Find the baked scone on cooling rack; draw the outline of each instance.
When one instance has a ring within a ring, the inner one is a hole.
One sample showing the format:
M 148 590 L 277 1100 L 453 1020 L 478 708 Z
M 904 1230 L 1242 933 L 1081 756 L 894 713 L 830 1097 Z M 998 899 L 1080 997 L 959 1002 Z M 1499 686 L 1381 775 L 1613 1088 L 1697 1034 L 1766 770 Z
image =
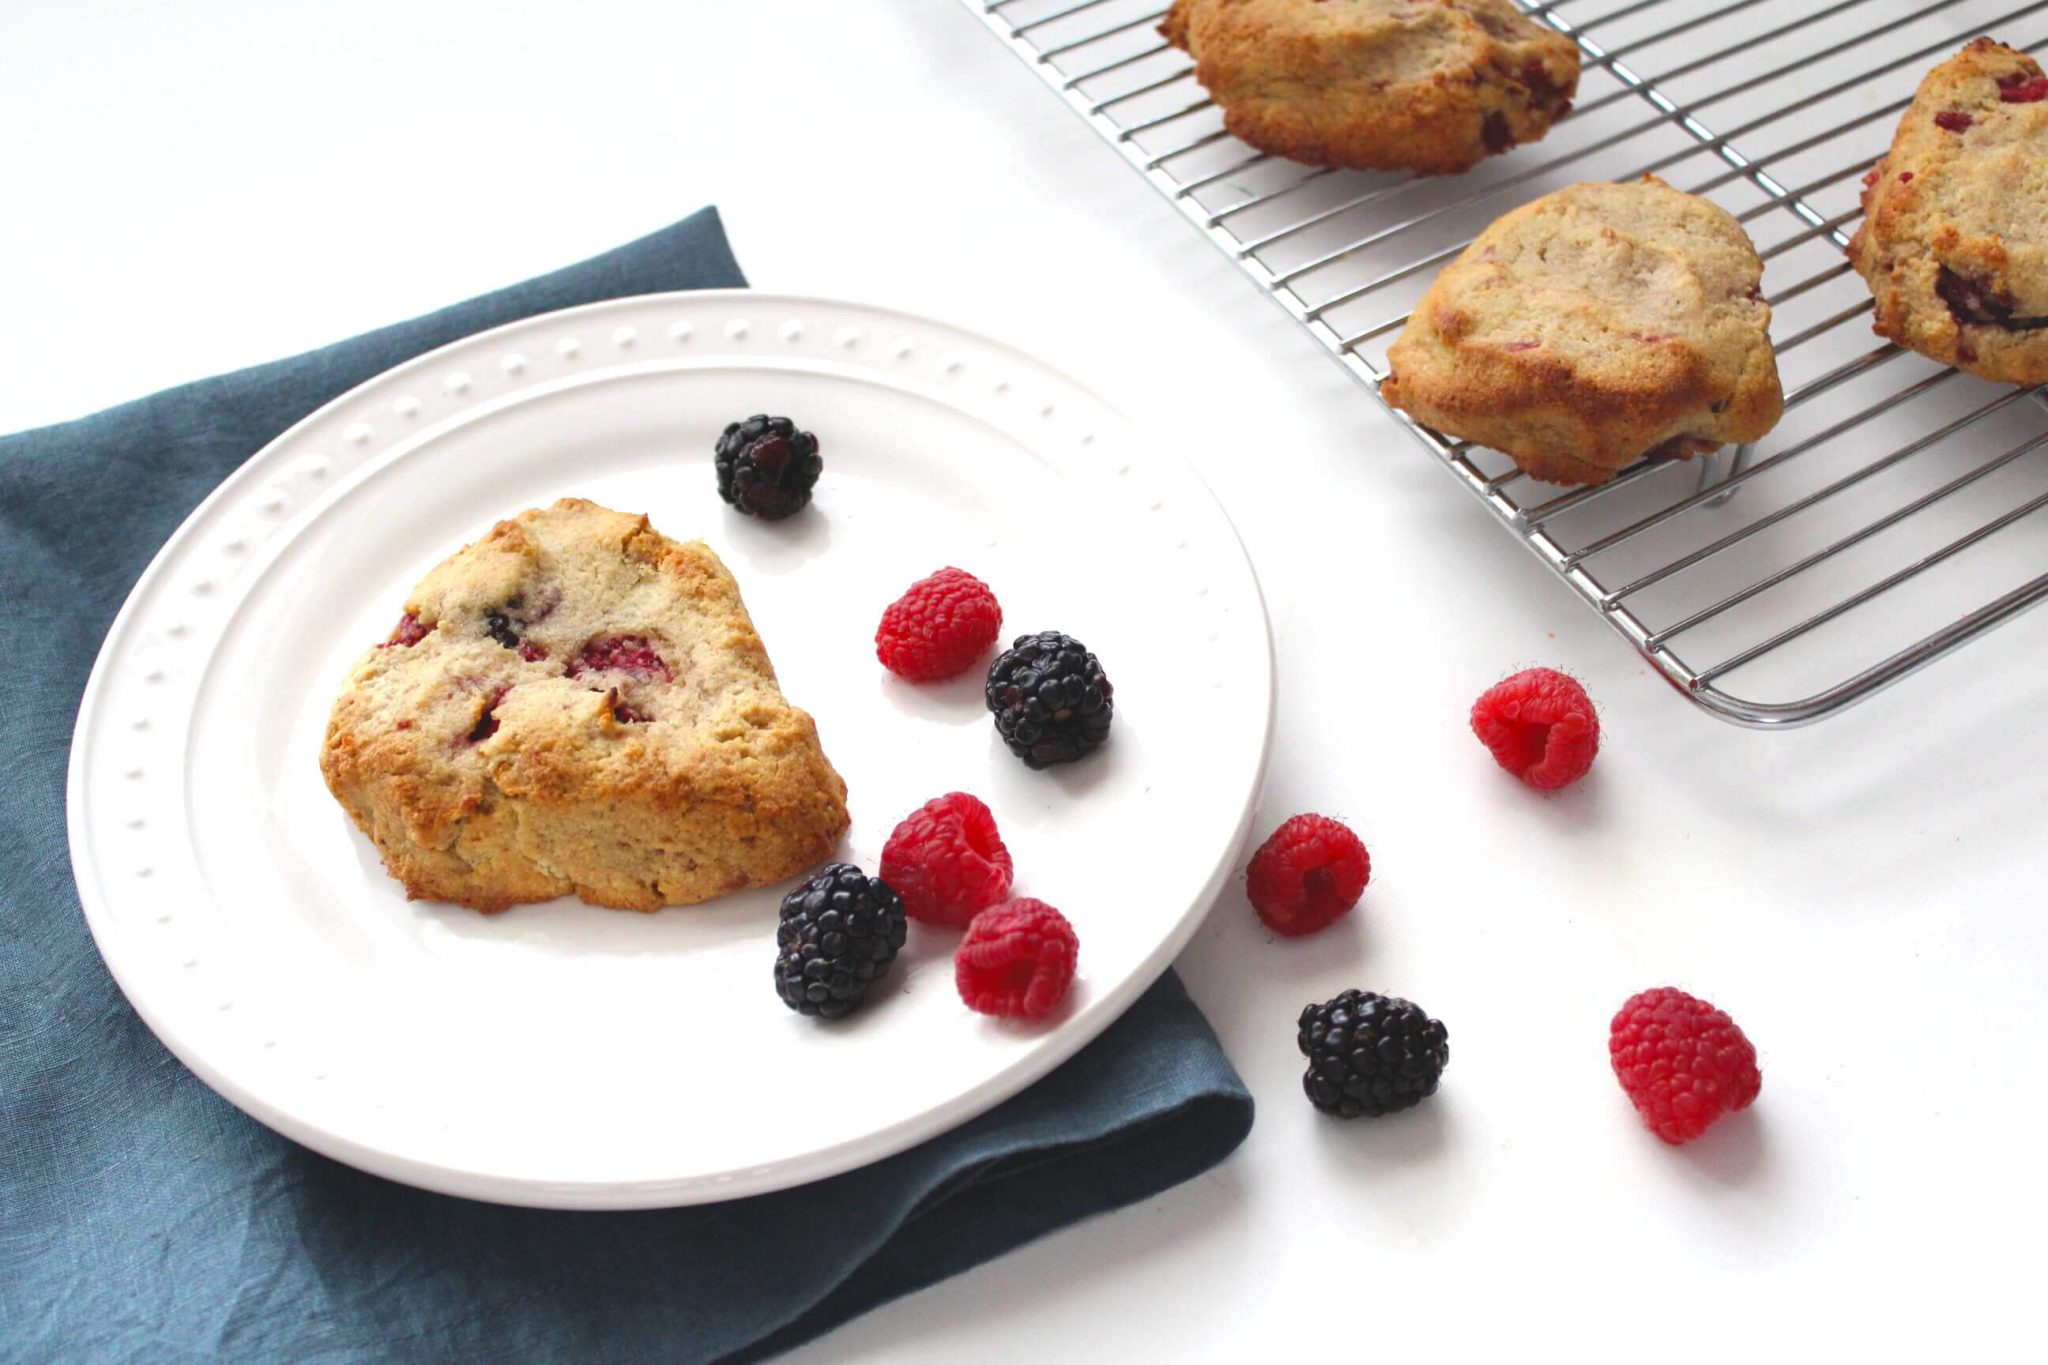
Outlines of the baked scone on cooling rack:
M 332 711 L 320 763 L 329 787 L 412 897 L 452 901 L 486 911 L 573 893 L 594 904 L 648 912 L 782 879 L 825 861 L 848 826 L 844 783 L 825 757 L 811 717 L 786 701 L 732 576 L 707 546 L 667 539 L 639 517 L 573 498 L 508 519 L 434 568 L 409 595 L 396 631 L 355 664 Z
M 1197 79 L 1223 109 L 1228 131 L 1260 151 L 1315 165 L 1453 174 L 1469 170 L 1487 156 L 1542 138 L 1571 107 L 1580 74 L 1579 49 L 1571 39 L 1530 17 L 1510 0 L 1175 0 L 1159 29 L 1163 37 L 1195 58 Z
M 1783 415 L 1783 397 L 1768 329 L 1772 311 L 1760 295 L 1762 264 L 1741 225 L 1724 209 L 1647 175 L 1640 182 L 1579 184 L 1544 196 L 1494 221 L 1431 285 L 1387 356 L 1390 372 L 1380 389 L 1386 401 L 1440 432 L 1499 449 L 1536 479 L 1563 484 L 1599 483 L 1650 452 L 1687 456 L 1763 437 Z
M 2048 382 L 2048 79 L 2032 57 L 1981 36 L 1927 74 L 1902 118 L 1890 150 L 1865 180 L 1863 224 L 1849 245 L 1849 259 L 1873 290 L 1875 332 L 1912 350 L 1986 379 L 2030 385 Z

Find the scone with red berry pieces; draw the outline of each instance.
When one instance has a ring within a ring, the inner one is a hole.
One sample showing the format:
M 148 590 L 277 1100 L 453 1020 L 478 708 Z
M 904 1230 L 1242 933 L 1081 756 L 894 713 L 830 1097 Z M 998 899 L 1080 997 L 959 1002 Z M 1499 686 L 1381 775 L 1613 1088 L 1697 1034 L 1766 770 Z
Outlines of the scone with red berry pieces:
M 572 893 L 591 903 L 646 912 L 784 879 L 826 860 L 847 828 L 846 786 L 823 754 L 812 718 L 785 699 L 732 576 L 706 545 L 669 540 L 640 517 L 572 498 L 507 519 L 431 571 L 408 598 L 396 630 L 355 664 L 332 711 L 320 763 L 330 789 L 412 897 L 458 902 L 486 912 Z
M 1383 398 L 1435 430 L 1501 450 L 1536 479 L 1565 484 L 1599 484 L 1647 453 L 1687 457 L 1768 434 L 1783 413 L 1783 394 L 1768 333 L 1771 311 L 1761 296 L 1762 263 L 1739 223 L 1723 208 L 1648 176 L 1637 182 L 1580 184 L 1537 199 L 1494 222 L 1433 282 L 1389 353 Z
M 1875 332 L 1928 357 L 1987 379 L 2026 385 L 2048 382 L 2048 77 L 2030 56 L 1981 36 L 1927 75 L 1900 123 L 1890 150 L 1865 179 L 1864 221 L 1848 248 L 1850 261 L 1873 290 Z
M 1571 108 L 1580 73 L 1579 49 L 1571 39 L 1528 15 L 1508 0 L 1177 0 L 1159 28 L 1163 37 L 1195 58 L 1197 79 L 1223 109 L 1227 130 L 1258 150 L 1314 165 L 1457 174 L 1520 143 L 1539 141 Z

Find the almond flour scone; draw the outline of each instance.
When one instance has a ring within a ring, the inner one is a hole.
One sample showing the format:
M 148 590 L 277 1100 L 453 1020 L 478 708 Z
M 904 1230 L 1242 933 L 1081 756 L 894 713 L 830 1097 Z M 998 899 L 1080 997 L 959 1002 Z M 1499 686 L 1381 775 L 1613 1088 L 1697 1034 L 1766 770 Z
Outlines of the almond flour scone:
M 1724 209 L 1648 176 L 1639 182 L 1582 184 L 1562 189 L 1516 209 L 1489 226 L 1431 285 L 1388 355 L 1390 373 L 1380 390 L 1387 401 L 1439 431 L 1501 450 L 1537 479 L 1566 484 L 1598 483 L 1653 450 L 1684 457 L 1763 437 L 1782 416 L 1783 398 L 1768 330 L 1772 311 L 1760 296 L 1761 262 L 1741 226 Z
M 595 904 L 650 912 L 785 878 L 826 860 L 848 825 L 844 783 L 823 755 L 812 718 L 786 701 L 732 576 L 707 546 L 665 538 L 648 521 L 577 498 L 511 517 L 434 568 L 410 595 L 395 633 L 356 663 L 333 709 L 320 762 L 329 787 L 412 897 L 454 901 L 486 912 L 572 893 Z
M 2048 382 L 2048 79 L 2033 58 L 1981 36 L 1927 75 L 1899 125 L 1890 150 L 1865 180 L 1863 224 L 1849 246 L 1849 259 L 1873 290 L 1875 332 L 1920 353 L 1988 379 L 2030 385 Z
M 1571 108 L 1581 68 L 1575 42 L 1527 16 L 1512 0 L 1175 0 L 1159 32 L 1196 59 L 1196 77 L 1223 109 L 1228 131 L 1259 150 L 1309 164 L 1453 174 L 1469 170 L 1485 157 L 1543 137 Z

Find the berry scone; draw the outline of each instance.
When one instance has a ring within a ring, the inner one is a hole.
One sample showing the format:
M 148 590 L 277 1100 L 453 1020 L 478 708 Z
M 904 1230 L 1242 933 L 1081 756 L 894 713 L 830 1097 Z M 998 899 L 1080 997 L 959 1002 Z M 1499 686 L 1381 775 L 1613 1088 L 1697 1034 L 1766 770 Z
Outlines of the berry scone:
M 572 498 L 507 519 L 433 569 L 410 594 L 396 630 L 355 664 L 332 711 L 320 763 L 329 787 L 412 897 L 454 901 L 486 912 L 572 893 L 595 904 L 649 912 L 783 879 L 826 860 L 848 826 L 845 784 L 823 754 L 812 718 L 786 701 L 732 576 L 706 545 L 671 541 L 640 517 Z
M 1570 38 L 1532 19 L 1509 0 L 1175 0 L 1159 32 L 1196 60 L 1196 77 L 1223 109 L 1228 131 L 1261 151 L 1310 164 L 1456 175 L 1520 143 L 1540 140 L 1571 107 L 1580 74 L 1579 49 Z
M 1512 211 L 1488 227 L 1431 285 L 1390 352 L 1382 394 L 1388 402 L 1443 433 L 1495 447 L 1537 479 L 1566 484 L 1602 483 L 1646 453 L 1692 455 L 1765 436 L 1783 414 L 1783 397 L 1768 329 L 1772 312 L 1761 296 L 1762 263 L 1739 223 L 1722 208 L 1647 176 L 1639 182 L 1583 184 L 1559 190 Z
M 1927 75 L 1899 125 L 1890 150 L 1865 180 L 1863 224 L 1849 245 L 1849 259 L 1873 290 L 1875 332 L 1922 354 L 1988 379 L 2030 385 L 2048 382 L 2048 79 L 2033 58 L 1981 36 Z

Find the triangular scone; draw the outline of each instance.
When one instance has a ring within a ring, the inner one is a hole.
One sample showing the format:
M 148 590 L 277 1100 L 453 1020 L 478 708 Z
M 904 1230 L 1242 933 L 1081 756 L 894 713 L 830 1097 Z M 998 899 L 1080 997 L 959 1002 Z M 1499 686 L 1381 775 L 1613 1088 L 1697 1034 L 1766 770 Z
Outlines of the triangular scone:
M 1777 424 L 1784 407 L 1756 250 L 1736 219 L 1719 206 L 1647 176 L 1633 183 L 1580 184 L 1551 193 L 1510 212 L 1488 227 L 1432 284 L 1389 353 L 1382 397 L 1437 431 L 1501 450 L 1537 479 L 1566 484 L 1600 483 L 1652 450 L 1683 456 L 1759 439 Z
M 354 665 L 331 716 L 320 765 L 330 788 L 413 897 L 453 901 L 486 911 L 572 893 L 599 905 L 648 911 L 781 880 L 826 860 L 848 826 L 844 783 L 823 754 L 812 718 L 786 701 L 732 576 L 706 545 L 671 541 L 638 517 L 574 498 L 506 520 L 432 570 L 408 598 L 397 630 Z

